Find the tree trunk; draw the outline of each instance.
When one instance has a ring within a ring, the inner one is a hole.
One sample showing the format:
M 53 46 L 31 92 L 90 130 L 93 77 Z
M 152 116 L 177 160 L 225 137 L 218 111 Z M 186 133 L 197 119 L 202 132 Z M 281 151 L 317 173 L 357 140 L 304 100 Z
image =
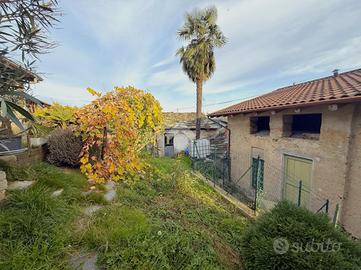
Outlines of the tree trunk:
M 202 87 L 203 81 L 200 79 L 198 79 L 196 83 L 197 100 L 196 113 L 196 139 L 200 139 L 201 130 L 201 126 L 202 108 Z

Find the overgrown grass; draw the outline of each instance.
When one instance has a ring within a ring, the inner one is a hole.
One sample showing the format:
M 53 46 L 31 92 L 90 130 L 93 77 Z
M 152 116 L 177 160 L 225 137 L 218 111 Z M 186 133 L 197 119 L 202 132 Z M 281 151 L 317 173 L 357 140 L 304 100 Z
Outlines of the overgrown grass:
M 70 251 L 71 235 L 71 224 L 78 214 L 78 208 L 75 202 L 79 201 L 80 197 L 81 188 L 86 186 L 86 179 L 77 172 L 65 174 L 57 168 L 43 164 L 39 164 L 34 166 L 14 168 L 2 167 L 7 173 L 9 180 L 33 180 L 38 182 L 28 190 L 11 192 L 7 199 L 0 204 L 0 269 L 10 269 L 14 270 L 19 269 L 67 269 L 66 253 Z M 63 195 L 57 198 L 51 196 L 52 191 L 60 188 L 64 189 Z
M 191 172 L 189 159 L 181 158 L 177 160 L 166 158 L 153 158 L 147 157 L 150 167 L 144 180 L 135 182 L 131 181 L 121 184 L 118 188 L 118 199 L 116 203 L 109 206 L 95 215 L 86 228 L 79 245 L 85 245 L 100 252 L 99 263 L 105 269 L 241 269 L 238 250 L 240 235 L 247 223 L 237 210 L 200 179 Z
M 81 250 L 96 251 L 99 255 L 98 263 L 102 269 L 241 269 L 238 249 L 240 236 L 247 225 L 246 221 L 234 207 L 225 201 L 210 187 L 191 172 L 189 159 L 185 158 L 174 159 L 164 158 L 152 158 L 148 156 L 146 160 L 149 165 L 143 180 L 129 180 L 117 185 L 117 201 L 106 205 L 102 200 L 101 192 L 84 197 L 81 192 L 87 189 L 86 179 L 76 170 L 62 170 L 49 165 L 43 164 L 20 168 L 2 168 L 7 171 L 9 180 L 36 180 L 37 184 L 25 191 L 12 192 L 7 200 L 0 205 L 0 269 L 69 269 L 67 258 L 70 253 Z M 80 211 L 86 204 L 101 203 L 105 206 L 91 217 L 84 216 Z M 60 188 L 64 189 L 63 194 L 58 198 L 51 197 L 51 193 Z
M 87 180 L 75 169 L 61 169 L 45 164 L 41 164 L 25 167 L 8 167 L 0 164 L 1 168 L 6 171 L 9 180 L 33 180 L 37 183 L 28 190 L 12 192 L 0 205 L 0 269 L 70 269 L 69 254 L 81 251 L 97 252 L 99 269 L 242 269 L 244 265 L 249 269 L 324 269 L 342 269 L 358 269 L 353 266 L 359 263 L 360 246 L 348 240 L 339 232 L 330 227 L 326 218 L 317 216 L 303 209 L 295 209 L 286 204 L 275 209 L 272 213 L 260 218 L 254 225 L 250 226 L 246 220 L 233 205 L 226 201 L 190 169 L 190 161 L 184 157 L 173 159 L 144 156 L 148 165 L 142 180 L 130 178 L 117 185 L 117 200 L 111 204 L 105 202 L 102 195 L 105 191 L 104 187 L 99 186 L 98 191 L 84 197 L 83 191 L 87 190 Z M 311 257 L 290 254 L 284 257 L 274 253 L 272 242 L 274 238 L 279 236 L 286 237 L 293 241 L 305 241 L 313 238 L 323 240 L 329 237 L 342 242 L 346 251 L 325 256 L 318 253 Z M 90 217 L 83 214 L 81 210 L 89 204 L 103 204 L 103 208 Z M 51 197 L 52 192 L 59 189 L 65 190 L 60 197 Z

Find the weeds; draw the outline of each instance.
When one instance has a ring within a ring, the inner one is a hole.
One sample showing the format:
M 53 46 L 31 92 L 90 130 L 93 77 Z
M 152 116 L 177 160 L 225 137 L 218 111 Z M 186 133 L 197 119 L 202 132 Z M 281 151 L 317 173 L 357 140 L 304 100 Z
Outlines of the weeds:
M 111 204 L 104 203 L 100 186 L 99 193 L 93 192 L 87 196 L 81 195 L 87 186 L 86 179 L 76 170 L 62 170 L 45 164 L 41 164 L 20 168 L 3 168 L 9 173 L 11 180 L 37 180 L 36 184 L 27 191 L 13 192 L 7 201 L 0 205 L 0 236 L 2 240 L 0 247 L 0 269 L 68 269 L 67 254 L 81 250 L 97 251 L 99 256 L 98 263 L 104 269 L 240 269 L 238 250 L 240 236 L 247 222 L 237 211 L 212 189 L 191 173 L 189 160 L 183 157 L 177 160 L 165 158 L 152 158 L 148 156 L 144 158 L 148 164 L 143 181 L 130 179 L 117 185 L 117 200 Z M 80 211 L 85 204 L 104 204 L 103 208 L 89 218 L 83 216 Z M 51 196 L 52 191 L 63 188 L 63 194 L 56 198 Z

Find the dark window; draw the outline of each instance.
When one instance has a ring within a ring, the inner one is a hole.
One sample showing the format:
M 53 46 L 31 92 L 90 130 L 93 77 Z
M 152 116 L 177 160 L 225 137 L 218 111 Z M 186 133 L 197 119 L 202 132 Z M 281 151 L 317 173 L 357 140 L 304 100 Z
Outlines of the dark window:
M 268 116 L 261 116 L 259 117 L 251 117 L 250 120 L 251 129 L 250 130 L 251 134 L 257 134 L 257 133 L 261 134 L 265 134 L 265 135 L 269 134 L 270 130 L 270 117 Z
M 320 133 L 321 124 L 322 120 L 322 115 L 320 114 L 306 114 L 302 115 L 294 115 L 293 118 L 292 128 L 293 132 L 299 132 L 316 133 Z
M 165 146 L 173 146 L 174 144 L 174 135 L 172 134 L 165 134 Z
M 322 114 L 302 114 L 298 115 L 285 115 L 283 118 L 283 132 L 284 136 L 293 137 L 299 137 L 313 139 L 318 139 L 320 133 L 322 121 Z
M 264 180 L 264 160 L 256 158 L 252 158 L 252 187 L 255 188 L 257 187 L 258 190 L 263 190 Z

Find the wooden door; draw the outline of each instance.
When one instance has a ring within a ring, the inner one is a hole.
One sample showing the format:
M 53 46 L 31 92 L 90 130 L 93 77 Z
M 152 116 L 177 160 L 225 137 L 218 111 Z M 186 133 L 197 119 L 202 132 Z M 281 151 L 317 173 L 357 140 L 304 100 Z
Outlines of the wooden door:
M 301 206 L 305 207 L 309 207 L 310 199 L 311 180 L 312 170 L 312 160 L 297 157 L 293 156 L 285 155 L 284 178 L 284 198 L 298 205 L 300 195 Z M 300 181 L 302 181 L 301 190 L 299 187 Z

